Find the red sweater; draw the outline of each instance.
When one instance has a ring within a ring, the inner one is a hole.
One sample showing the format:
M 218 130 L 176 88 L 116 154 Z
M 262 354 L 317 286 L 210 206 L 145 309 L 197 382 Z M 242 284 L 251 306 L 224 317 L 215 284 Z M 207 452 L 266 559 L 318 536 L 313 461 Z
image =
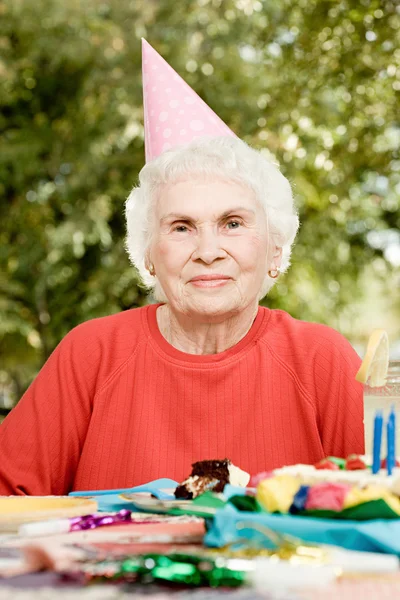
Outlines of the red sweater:
M 224 352 L 212 355 L 190 355 L 175 349 L 160 335 L 156 320 L 156 304 L 80 324 L 63 339 L 26 393 L 0 427 L 0 494 L 60 495 L 76 490 L 128 487 L 165 476 L 180 480 L 188 476 L 193 461 L 227 457 L 251 474 L 293 463 L 314 463 L 327 455 L 346 456 L 350 453 L 362 453 L 364 448 L 362 386 L 353 379 L 361 361 L 348 342 L 337 332 L 325 326 L 299 321 L 284 312 L 261 307 L 250 331 L 238 344 Z

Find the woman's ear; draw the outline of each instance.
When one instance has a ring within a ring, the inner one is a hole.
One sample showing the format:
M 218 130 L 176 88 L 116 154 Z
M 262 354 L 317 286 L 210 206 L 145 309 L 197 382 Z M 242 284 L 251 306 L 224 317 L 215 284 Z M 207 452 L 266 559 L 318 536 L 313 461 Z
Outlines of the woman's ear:
M 278 270 L 279 270 L 282 260 L 282 247 L 276 246 L 274 248 L 271 264 L 272 262 L 272 266 L 271 268 Z
M 149 270 L 150 266 L 152 263 L 150 255 L 150 252 L 149 247 L 146 251 L 144 259 L 144 264 L 146 269 Z
M 150 252 L 148 250 L 145 255 L 145 262 L 144 260 L 146 270 L 148 271 L 150 275 L 154 277 L 156 274 L 155 266 L 154 265 L 152 261 L 150 256 Z

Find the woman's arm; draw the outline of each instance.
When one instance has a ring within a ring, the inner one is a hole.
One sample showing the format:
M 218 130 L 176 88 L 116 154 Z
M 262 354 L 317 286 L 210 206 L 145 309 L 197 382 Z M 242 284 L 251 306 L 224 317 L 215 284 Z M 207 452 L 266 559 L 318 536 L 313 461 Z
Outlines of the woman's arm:
M 91 416 L 93 393 L 95 386 L 99 347 L 87 338 L 85 326 L 80 326 L 69 333 L 62 341 L 52 354 L 33 383 L 0 427 L 0 495 L 26 494 L 31 495 L 59 495 L 68 493 L 72 487 Z
M 348 341 L 340 333 L 328 328 L 324 328 L 324 334 L 314 356 L 314 377 L 317 391 L 317 407 L 318 423 L 325 455 L 330 456 L 346 457 L 351 453 L 364 454 L 363 396 L 363 386 L 354 379 L 361 362 L 361 360 Z

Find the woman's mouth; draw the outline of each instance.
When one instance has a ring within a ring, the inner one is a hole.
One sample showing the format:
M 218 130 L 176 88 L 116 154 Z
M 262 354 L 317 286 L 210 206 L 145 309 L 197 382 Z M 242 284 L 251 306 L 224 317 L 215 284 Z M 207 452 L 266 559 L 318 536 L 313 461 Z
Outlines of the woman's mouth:
M 188 282 L 197 287 L 207 288 L 211 288 L 220 287 L 227 284 L 231 279 L 231 277 L 221 274 L 206 274 L 202 275 L 199 275 L 193 278 Z

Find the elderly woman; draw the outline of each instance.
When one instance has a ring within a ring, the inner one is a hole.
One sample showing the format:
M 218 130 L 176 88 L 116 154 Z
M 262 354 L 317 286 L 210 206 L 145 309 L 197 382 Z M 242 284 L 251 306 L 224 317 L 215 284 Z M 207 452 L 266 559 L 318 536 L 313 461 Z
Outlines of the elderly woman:
M 114 488 L 135 485 L 163 476 L 183 480 L 194 461 L 227 457 L 251 474 L 292 463 L 314 463 L 329 455 L 343 456 L 364 451 L 362 388 L 354 379 L 360 360 L 346 339 L 328 327 L 296 320 L 283 311 L 259 307 L 259 300 L 267 294 L 280 272 L 286 271 L 298 224 L 289 183 L 273 164 L 235 137 L 198 138 L 188 144 L 163 152 L 141 170 L 139 187 L 133 190 L 127 204 L 127 248 L 145 283 L 152 288 L 157 303 L 81 324 L 63 339 L 27 392 L 0 428 L 0 494 L 65 494 L 72 490 Z

